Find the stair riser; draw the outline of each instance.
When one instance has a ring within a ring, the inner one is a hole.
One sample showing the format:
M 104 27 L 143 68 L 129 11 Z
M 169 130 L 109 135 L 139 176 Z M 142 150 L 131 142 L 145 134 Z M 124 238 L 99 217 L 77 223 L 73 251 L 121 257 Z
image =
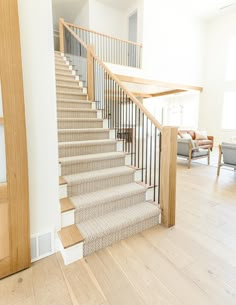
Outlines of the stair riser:
M 58 80 L 57 79 L 56 84 L 58 87 L 63 86 L 74 86 L 83 87 L 83 83 L 82 81 L 78 81 L 73 79 L 74 80 Z
M 79 133 L 73 132 L 66 134 L 68 133 L 59 133 L 58 137 L 58 141 L 61 142 L 66 142 L 81 141 L 92 140 L 96 140 L 109 139 L 109 131 L 105 132 L 101 132 L 103 133 L 98 132 L 90 133 L 84 132 L 86 133 Z
M 81 109 L 92 109 L 92 103 L 90 102 L 84 101 L 86 102 L 80 103 L 68 102 L 58 101 L 57 103 L 57 107 L 60 108 L 73 108 L 78 109 L 76 108 Z
M 80 182 L 79 184 L 74 184 L 72 185 L 68 184 L 68 195 L 69 197 L 76 196 L 80 194 L 84 194 L 86 193 L 93 192 L 111 187 L 125 184 L 130 183 L 134 181 L 134 176 L 133 174 L 129 174 L 127 175 L 117 176 L 113 177 L 107 176 L 109 177 L 100 178 L 100 180 L 92 180 L 84 182 Z
M 75 72 L 71 70 L 67 69 L 56 69 L 56 75 L 62 75 L 71 76 L 75 76 Z
M 57 91 L 60 90 L 58 91 L 62 90 L 67 93 L 79 93 L 77 94 L 83 93 L 84 89 L 83 91 L 84 88 L 82 87 L 74 88 L 70 88 L 65 86 L 61 86 L 57 85 Z
M 76 146 L 70 147 L 72 146 L 66 147 L 65 146 L 61 147 L 59 145 L 59 156 L 60 158 L 65 157 L 75 156 L 91 154 L 95 154 L 109 152 L 115 152 L 116 150 L 116 144 L 99 144 L 101 145 L 81 146 Z
M 151 218 L 128 227 L 120 230 L 116 232 L 93 241 L 88 242 L 84 242 L 84 248 L 83 252 L 85 256 L 89 255 L 97 251 L 107 247 L 119 241 L 127 238 L 133 235 L 137 234 L 154 226 L 158 224 L 159 224 L 159 222 L 158 217 L 151 217 Z
M 57 100 L 69 99 L 74 100 L 87 100 L 87 95 L 83 95 L 79 93 L 70 94 L 72 93 L 68 92 L 69 93 L 63 92 L 63 93 L 59 91 L 57 91 Z
M 57 112 L 57 117 L 60 118 L 97 118 L 97 112 L 93 112 L 87 111 L 89 112 L 83 111 L 68 111 L 60 110 L 58 111 Z
M 123 166 L 125 165 L 125 157 L 123 157 L 121 158 L 104 160 L 100 160 L 84 162 L 69 164 L 62 164 L 61 168 L 63 176 L 68 175 L 85 172 L 98 170 L 108 168 Z
M 58 124 L 58 129 L 71 129 L 94 128 L 102 128 L 103 126 L 103 122 L 101 121 L 92 121 L 94 122 L 88 121 L 64 121 L 59 121 Z
M 97 205 L 92 205 L 92 207 L 90 208 L 81 209 L 77 209 L 75 213 L 75 223 L 77 224 L 84 221 L 97 217 L 102 216 L 116 210 L 123 209 L 141 202 L 145 201 L 145 192 L 135 194 L 128 197 L 123 198 L 115 200 L 101 202 Z
M 64 80 L 71 81 L 75 81 L 75 75 L 70 74 L 72 73 L 64 75 L 63 73 L 57 73 L 56 76 L 56 80 L 59 78 L 63 78 Z

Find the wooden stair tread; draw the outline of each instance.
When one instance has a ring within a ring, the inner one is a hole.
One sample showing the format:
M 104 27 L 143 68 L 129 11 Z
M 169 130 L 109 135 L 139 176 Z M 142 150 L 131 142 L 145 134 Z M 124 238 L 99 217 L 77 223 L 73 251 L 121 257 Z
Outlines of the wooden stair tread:
M 60 200 L 61 213 L 67 212 L 75 209 L 75 207 L 69 198 L 64 198 Z
M 65 181 L 64 177 L 60 176 L 59 179 L 59 185 L 62 185 L 67 184 L 66 179 Z
M 61 229 L 58 233 L 58 235 L 61 241 L 64 248 L 65 249 L 84 241 L 84 239 L 80 232 L 75 224 L 74 225 L 68 226 Z

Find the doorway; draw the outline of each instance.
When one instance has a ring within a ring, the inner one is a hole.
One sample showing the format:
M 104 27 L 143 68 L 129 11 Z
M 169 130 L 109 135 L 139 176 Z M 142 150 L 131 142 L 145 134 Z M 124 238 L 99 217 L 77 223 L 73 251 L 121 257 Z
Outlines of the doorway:
M 129 17 L 128 26 L 128 40 L 136 43 L 137 41 L 137 34 L 138 18 L 137 9 L 136 11 L 132 13 Z M 129 66 L 136 67 L 137 56 L 136 47 L 135 45 L 131 44 L 129 44 L 128 54 L 129 58 Z

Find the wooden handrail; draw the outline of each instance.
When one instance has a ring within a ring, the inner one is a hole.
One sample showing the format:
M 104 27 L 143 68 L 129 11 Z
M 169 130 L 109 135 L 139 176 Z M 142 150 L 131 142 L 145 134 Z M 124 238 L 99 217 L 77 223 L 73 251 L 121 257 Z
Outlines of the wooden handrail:
M 188 91 L 190 90 L 202 92 L 203 90 L 203 88 L 201 87 L 188 85 L 171 83 L 167 82 L 163 82 L 151 79 L 146 79 L 138 77 L 125 75 L 117 74 L 115 74 L 118 78 L 120 81 L 124 82 L 140 84 L 147 85 L 155 85 L 159 87 L 162 87 L 174 89 L 179 89 Z
M 147 117 L 154 125 L 156 127 L 160 130 L 162 129 L 162 126 L 156 119 L 143 105 L 131 92 L 126 89 L 126 88 L 118 78 L 117 76 L 113 74 L 109 68 L 101 61 L 99 57 L 98 58 L 91 48 L 90 50 L 87 45 L 82 41 L 78 35 L 73 32 L 65 22 L 63 22 L 63 24 L 68 31 L 76 38 L 87 51 L 88 52 L 90 52 L 92 57 L 100 64 L 113 80 L 117 81 L 116 82 L 119 86 L 124 92 L 138 107 Z
M 102 36 L 112 39 L 123 42 L 138 46 L 142 48 L 142 44 L 126 40 L 125 40 L 112 36 L 102 33 L 92 30 L 87 29 L 74 24 L 65 22 L 67 25 L 72 26 L 79 29 L 92 33 Z

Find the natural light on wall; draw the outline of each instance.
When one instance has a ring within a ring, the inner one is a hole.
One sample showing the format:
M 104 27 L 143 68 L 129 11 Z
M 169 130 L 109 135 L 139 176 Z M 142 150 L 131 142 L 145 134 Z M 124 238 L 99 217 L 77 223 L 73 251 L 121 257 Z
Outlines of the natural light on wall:
M 236 129 L 236 119 L 235 114 L 236 116 L 236 92 L 225 92 L 224 97 L 223 107 L 222 120 L 222 128 L 225 129 Z
M 236 80 L 236 36 L 230 39 L 228 46 L 228 50 L 226 66 L 226 72 L 225 81 L 232 81 Z
M 6 163 L 5 146 L 5 141 L 4 130 L 4 126 L 0 124 L 0 183 L 6 182 Z M 1 82 L 0 83 L 0 117 L 3 117 L 2 98 L 1 83 Z

